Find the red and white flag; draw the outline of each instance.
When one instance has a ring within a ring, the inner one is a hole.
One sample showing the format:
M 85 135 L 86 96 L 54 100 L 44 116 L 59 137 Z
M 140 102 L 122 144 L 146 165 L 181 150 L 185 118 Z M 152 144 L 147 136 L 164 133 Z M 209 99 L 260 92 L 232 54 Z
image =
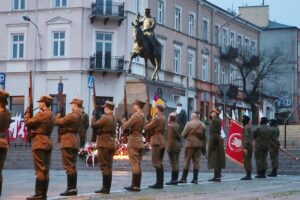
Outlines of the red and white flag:
M 242 139 L 242 135 L 244 127 L 234 120 L 230 120 L 230 125 L 228 134 L 227 138 L 226 155 L 229 159 L 240 165 L 243 165 L 243 154 Z

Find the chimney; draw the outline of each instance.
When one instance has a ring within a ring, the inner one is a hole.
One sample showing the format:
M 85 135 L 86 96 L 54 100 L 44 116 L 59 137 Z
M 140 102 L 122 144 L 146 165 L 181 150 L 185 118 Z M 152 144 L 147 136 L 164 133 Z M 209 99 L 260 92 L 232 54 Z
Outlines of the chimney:
M 259 27 L 267 27 L 269 23 L 269 6 L 267 5 L 263 5 L 259 6 L 245 6 L 239 7 L 240 17 L 254 24 Z

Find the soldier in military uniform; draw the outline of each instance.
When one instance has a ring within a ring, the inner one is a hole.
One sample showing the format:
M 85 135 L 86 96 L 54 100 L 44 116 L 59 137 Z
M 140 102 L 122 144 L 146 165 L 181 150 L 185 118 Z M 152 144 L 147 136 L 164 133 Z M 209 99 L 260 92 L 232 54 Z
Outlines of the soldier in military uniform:
M 97 135 L 96 144 L 98 151 L 99 166 L 102 172 L 103 178 L 103 187 L 99 190 L 95 191 L 95 193 L 99 193 L 108 194 L 110 193 L 111 184 L 112 180 L 112 170 L 113 158 L 115 151 L 115 145 L 114 136 L 116 132 L 116 126 L 117 122 L 113 114 L 114 107 L 114 103 L 110 101 L 106 101 L 104 105 L 104 115 L 97 121 L 94 115 L 92 121 L 92 127 L 95 131 Z M 94 142 L 96 141 L 91 141 Z
M 8 150 L 9 145 L 7 141 L 7 132 L 6 132 L 10 125 L 11 121 L 11 116 L 10 112 L 6 109 L 6 105 L 8 104 L 7 99 L 9 95 L 6 91 L 2 90 L 0 90 L 0 195 L 1 197 L 2 189 L 2 184 L 3 180 L 2 171 L 6 157 L 7 153 L 7 148 Z
M 279 140 L 280 131 L 278 127 L 275 119 L 271 119 L 273 120 L 270 120 L 270 125 L 272 132 L 274 141 L 272 143 L 271 141 L 270 151 L 270 155 L 272 170 L 272 172 L 267 175 L 270 177 L 276 177 L 277 175 L 278 164 L 279 152 L 280 143 Z
M 140 191 L 141 179 L 142 174 L 141 167 L 141 163 L 143 156 L 144 147 L 143 138 L 142 132 L 144 127 L 145 116 L 143 112 L 143 108 L 145 104 L 146 103 L 139 100 L 135 100 L 134 104 L 133 105 L 133 111 L 134 113 L 127 122 L 123 122 L 123 130 L 125 130 L 129 131 L 127 147 L 129 156 L 129 161 L 131 165 L 132 173 L 132 182 L 131 186 L 125 187 L 126 190 L 133 191 Z
M 211 113 L 211 115 L 212 119 L 210 125 L 210 135 L 208 147 L 208 169 L 214 169 L 214 176 L 211 180 L 210 178 L 209 181 L 213 181 L 220 182 L 221 180 L 221 169 L 225 169 L 225 155 L 224 146 L 221 137 L 221 120 L 219 117 L 220 111 L 216 108 L 215 107 Z
M 87 132 L 87 130 L 89 126 L 89 119 L 88 115 L 84 112 L 84 108 L 82 106 L 81 111 L 81 122 L 79 131 L 80 143 L 80 147 L 83 148 L 86 142 Z
M 270 127 L 268 125 L 269 120 L 265 117 L 262 117 L 260 122 L 260 126 L 256 127 L 253 132 L 254 144 L 254 154 L 256 162 L 257 176 L 254 177 L 257 178 L 266 178 L 267 162 L 267 158 L 268 152 L 270 148 L 270 144 L 272 140 L 272 131 Z
M 252 179 L 251 175 L 252 169 L 252 162 L 253 144 L 253 137 L 250 123 L 250 119 L 248 116 L 244 115 L 242 121 L 244 127 L 242 137 L 243 155 L 244 164 L 244 168 L 246 172 L 246 176 L 242 178 L 240 179 L 242 180 L 250 180 Z
M 79 141 L 78 132 L 80 127 L 81 119 L 81 108 L 84 100 L 74 98 L 71 102 L 72 112 L 63 117 L 62 118 L 60 113 L 57 114 L 55 121 L 55 125 L 63 127 L 63 133 L 61 136 L 61 147 L 63 165 L 67 175 L 67 190 L 59 195 L 63 196 L 70 196 L 77 195 L 77 171 L 76 167 L 77 161 L 77 157 L 79 145 Z
M 155 18 L 151 16 L 150 10 L 151 10 L 150 8 L 146 8 L 145 11 L 145 17 L 141 20 L 139 19 L 140 17 L 139 13 L 136 21 L 139 26 L 143 25 L 143 32 L 144 34 L 149 40 L 153 46 L 154 48 L 158 47 L 162 46 L 161 45 L 155 36 L 154 30 L 156 25 Z
M 177 185 L 178 181 L 179 169 L 179 157 L 181 148 L 180 137 L 181 134 L 180 127 L 176 120 L 176 113 L 171 113 L 169 116 L 168 123 L 167 142 L 167 150 L 169 157 L 171 168 L 171 181 L 166 183 L 166 185 Z
M 188 122 L 185 127 L 182 133 L 182 134 L 185 139 L 185 146 L 184 167 L 182 177 L 179 183 L 187 183 L 187 177 L 189 170 L 191 160 L 193 163 L 193 179 L 191 183 L 197 184 L 198 182 L 198 178 L 199 166 L 201 154 L 202 150 L 205 154 L 206 145 L 205 124 L 200 121 L 199 119 L 200 117 L 198 113 L 194 112 L 191 116 L 191 121 Z
M 52 104 L 53 98 L 50 96 L 43 96 L 38 100 L 39 104 L 40 111 L 36 115 L 31 118 L 29 108 L 27 109 L 24 117 L 26 126 L 30 130 L 32 137 L 32 142 L 31 140 L 32 147 L 32 151 L 35 168 L 36 173 L 35 194 L 32 196 L 27 198 L 27 200 L 47 199 L 47 193 L 49 182 L 49 170 L 50 166 L 51 154 L 53 146 L 51 139 L 51 135 L 54 125 L 54 117 L 52 112 L 50 109 L 50 105 Z
M 144 129 L 151 136 L 150 141 L 151 148 L 152 152 L 152 163 L 154 167 L 156 170 L 156 183 L 152 185 L 148 186 L 151 188 L 158 189 L 163 189 L 164 175 L 163 162 L 162 164 L 165 148 L 164 134 L 165 128 L 165 118 L 162 112 L 166 109 L 165 105 L 159 104 L 157 105 L 156 105 L 154 117 L 152 118 L 151 122 L 146 125 Z

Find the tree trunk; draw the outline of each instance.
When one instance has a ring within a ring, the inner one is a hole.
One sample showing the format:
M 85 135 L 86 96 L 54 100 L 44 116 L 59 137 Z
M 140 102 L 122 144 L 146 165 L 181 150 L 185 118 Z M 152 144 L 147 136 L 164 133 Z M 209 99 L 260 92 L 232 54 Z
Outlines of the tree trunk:
M 258 110 L 256 105 L 253 101 L 253 103 L 249 103 L 251 107 L 252 115 L 252 123 L 253 125 L 257 125 L 259 122 Z

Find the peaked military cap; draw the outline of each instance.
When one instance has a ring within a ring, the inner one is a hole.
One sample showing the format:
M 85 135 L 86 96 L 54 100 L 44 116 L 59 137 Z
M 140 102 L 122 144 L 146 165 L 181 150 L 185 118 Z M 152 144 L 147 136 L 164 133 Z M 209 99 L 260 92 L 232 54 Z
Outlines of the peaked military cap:
M 79 106 L 80 107 L 82 107 L 83 103 L 83 100 L 81 99 L 75 98 L 69 103 L 71 104 L 75 104 Z
M 104 107 L 106 107 L 110 109 L 111 110 L 113 110 L 115 106 L 115 104 L 111 101 L 107 101 L 109 100 L 105 101 L 105 102 L 103 106 Z
M 143 108 L 145 105 L 147 103 L 140 100 L 136 99 L 133 104 L 137 105 L 141 108 Z
M 47 95 L 48 96 L 41 96 L 39 100 L 36 102 L 44 102 L 50 104 L 53 102 L 53 98 L 52 97 Z
M 166 106 L 163 104 L 157 104 L 156 107 L 158 109 L 162 112 L 166 109 Z

